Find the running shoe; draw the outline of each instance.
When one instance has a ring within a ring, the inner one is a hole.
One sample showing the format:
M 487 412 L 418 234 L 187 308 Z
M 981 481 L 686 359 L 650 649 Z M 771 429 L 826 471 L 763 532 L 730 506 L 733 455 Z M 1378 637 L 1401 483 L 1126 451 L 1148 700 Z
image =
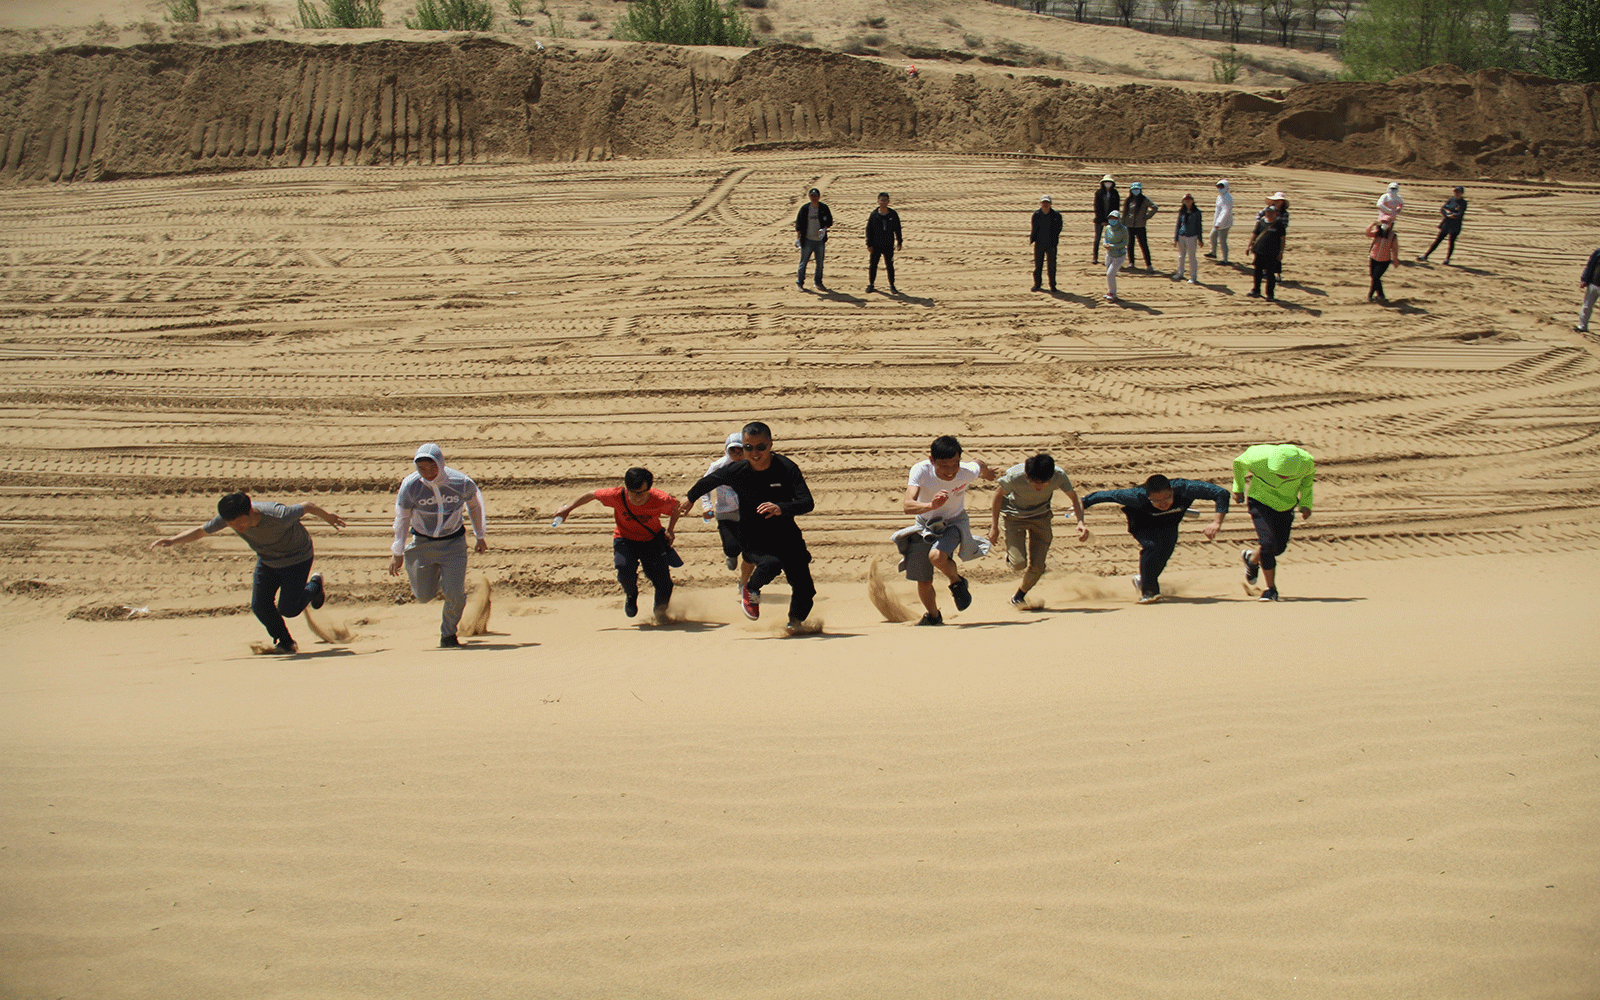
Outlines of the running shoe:
M 753 590 L 746 586 L 740 586 L 740 602 L 743 613 L 749 620 L 758 620 L 760 611 L 760 595 L 758 590 Z
M 442 637 L 439 644 L 441 648 L 461 648 L 461 644 L 456 634 L 450 634 Z
M 800 620 L 790 619 L 783 628 L 786 635 L 791 636 L 801 635 L 804 630 L 804 623 Z
M 638 612 L 638 602 L 637 595 L 627 595 L 625 600 L 624 611 L 626 617 L 631 618 L 635 617 Z
M 321 609 L 325 602 L 326 596 L 323 581 L 323 575 L 319 572 L 311 575 L 309 582 L 314 586 L 314 594 L 311 600 L 311 607 L 314 609 Z
M 954 600 L 957 611 L 964 611 L 972 602 L 967 580 L 963 576 L 948 586 Z
M 1143 605 L 1158 603 L 1162 600 L 1162 595 L 1158 593 L 1154 594 L 1142 594 L 1136 603 Z
M 1245 567 L 1245 579 L 1248 584 L 1255 584 L 1258 578 L 1260 566 L 1252 561 L 1253 550 L 1246 548 L 1241 550 L 1241 558 Z
M 1141 577 L 1140 575 L 1133 575 L 1130 579 L 1133 586 L 1137 593 L 1141 596 L 1143 596 L 1143 591 Z
M 1279 594 L 1275 587 L 1263 590 L 1258 600 L 1262 602 L 1279 602 Z
M 1018 590 L 1010 600 L 1011 605 L 1019 609 L 1025 608 L 1025 603 L 1026 595 L 1024 591 Z
M 269 652 L 282 655 L 293 655 L 297 653 L 297 644 L 291 639 L 285 638 L 277 641 L 271 648 Z
M 940 626 L 943 624 L 942 617 L 942 613 L 936 611 L 925 613 L 923 617 L 917 622 L 917 626 Z

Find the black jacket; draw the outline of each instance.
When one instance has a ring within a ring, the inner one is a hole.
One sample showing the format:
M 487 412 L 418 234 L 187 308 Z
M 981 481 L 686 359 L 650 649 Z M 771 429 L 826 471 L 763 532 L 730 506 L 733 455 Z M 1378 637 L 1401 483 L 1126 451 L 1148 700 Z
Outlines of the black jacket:
M 1596 249 L 1589 259 L 1580 279 L 1585 285 L 1593 285 L 1600 284 L 1600 249 Z
M 897 212 L 892 208 L 885 214 L 880 214 L 875 207 L 869 215 L 866 225 L 865 236 L 868 247 L 882 251 L 893 251 L 903 239 L 900 219 Z
M 731 463 L 704 476 L 692 486 L 686 495 L 686 500 L 691 503 L 719 486 L 730 486 L 738 497 L 740 510 L 739 531 L 747 551 L 767 551 L 772 547 L 788 547 L 803 543 L 802 535 L 794 518 L 814 510 L 814 500 L 798 466 L 784 455 L 774 454 L 768 470 L 756 471 L 747 460 Z M 780 508 L 781 513 L 770 518 L 756 513 L 758 506 L 770 501 Z
M 1197 206 L 1187 211 L 1180 206 L 1176 217 L 1175 238 L 1186 236 L 1193 237 L 1198 237 L 1202 235 L 1203 219 L 1202 213 Z
M 1452 197 L 1442 205 L 1440 211 L 1441 217 L 1440 230 L 1445 233 L 1453 233 L 1459 235 L 1467 206 L 1467 199 L 1463 198 Z
M 800 208 L 796 216 L 795 227 L 798 237 L 803 240 L 806 234 L 810 205 L 809 198 Z M 825 202 L 819 202 L 819 224 L 821 229 L 825 230 L 832 226 L 833 222 L 831 211 Z
M 1092 492 L 1081 499 L 1085 509 L 1101 503 L 1115 503 L 1123 507 L 1130 533 L 1136 536 L 1160 530 L 1177 531 L 1187 510 L 1197 501 L 1205 500 L 1215 503 L 1217 512 L 1225 514 L 1229 509 L 1231 497 L 1227 489 L 1206 481 L 1193 481 L 1179 478 L 1170 480 L 1174 498 L 1173 505 L 1164 511 L 1157 510 L 1149 500 L 1144 486 Z
M 1114 182 L 1108 188 L 1103 185 L 1096 191 L 1094 202 L 1094 222 L 1098 225 L 1106 224 L 1110 211 L 1120 210 L 1121 202 L 1120 194 Z
M 1029 241 L 1046 250 L 1055 249 L 1058 244 L 1063 224 L 1063 218 L 1060 212 L 1053 210 L 1047 214 L 1042 210 L 1034 210 Z

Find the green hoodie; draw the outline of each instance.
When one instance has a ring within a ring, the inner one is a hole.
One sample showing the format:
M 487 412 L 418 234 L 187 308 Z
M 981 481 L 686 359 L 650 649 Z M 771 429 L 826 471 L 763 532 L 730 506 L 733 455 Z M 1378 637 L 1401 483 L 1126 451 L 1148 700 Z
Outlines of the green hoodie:
M 1311 511 L 1313 503 L 1314 460 L 1310 453 L 1294 445 L 1253 445 L 1233 461 L 1234 476 L 1233 493 L 1244 493 L 1247 474 L 1251 480 L 1248 496 L 1278 511 L 1291 510 L 1298 506 Z

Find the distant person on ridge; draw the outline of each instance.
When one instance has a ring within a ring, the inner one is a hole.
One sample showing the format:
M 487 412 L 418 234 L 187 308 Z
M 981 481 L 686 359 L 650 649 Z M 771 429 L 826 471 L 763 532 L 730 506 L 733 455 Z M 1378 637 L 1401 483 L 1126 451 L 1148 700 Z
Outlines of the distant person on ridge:
M 1094 197 L 1094 221 L 1095 227 L 1094 262 L 1099 264 L 1102 232 L 1112 212 L 1120 210 L 1121 198 L 1112 175 L 1106 173 L 1103 177 Z
M 1427 251 L 1417 258 L 1422 262 L 1426 262 L 1434 250 L 1448 238 L 1447 252 L 1444 264 L 1449 265 L 1468 205 L 1467 200 L 1464 196 L 1464 187 L 1456 186 L 1453 190 L 1453 196 L 1440 207 L 1441 218 L 1437 237 Z
M 1030 242 L 1034 248 L 1033 292 L 1042 291 L 1042 280 L 1047 260 L 1050 291 L 1056 291 L 1057 261 L 1058 244 L 1064 220 L 1059 212 L 1054 211 L 1051 196 L 1041 196 L 1039 209 L 1033 213 L 1031 220 Z
M 877 208 L 870 213 L 866 224 L 865 239 L 870 252 L 869 265 L 869 282 L 865 290 L 869 293 L 875 291 L 875 282 L 880 256 L 882 257 L 891 294 L 898 294 L 895 282 L 894 253 L 903 246 L 903 236 L 900 218 L 895 210 L 889 207 L 890 197 L 887 192 L 879 193 Z
M 1128 267 L 1132 271 L 1134 258 L 1134 241 L 1142 249 L 1147 272 L 1153 269 L 1147 237 L 1147 226 L 1150 218 L 1159 211 L 1159 207 L 1143 193 L 1141 182 L 1134 182 L 1130 187 L 1130 192 L 1122 208 L 1122 221 L 1129 233 Z
M 800 251 L 800 257 L 796 283 L 798 288 L 803 289 L 808 260 L 815 256 L 815 288 L 826 291 L 823 279 L 825 245 L 833 219 L 828 205 L 820 200 L 820 190 L 812 187 L 808 193 L 808 202 L 800 207 L 795 220 L 796 246 Z

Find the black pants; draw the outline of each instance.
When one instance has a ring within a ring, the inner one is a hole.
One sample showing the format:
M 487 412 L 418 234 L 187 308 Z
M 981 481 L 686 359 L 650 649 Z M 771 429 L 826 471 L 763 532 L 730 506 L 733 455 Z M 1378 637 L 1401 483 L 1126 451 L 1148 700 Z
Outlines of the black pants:
M 1447 249 L 1446 259 L 1447 263 L 1453 253 L 1458 232 L 1444 229 L 1441 229 L 1438 235 L 1424 256 L 1430 256 L 1435 249 L 1446 239 L 1449 241 Z
M 309 560 L 286 567 L 272 568 L 258 560 L 254 571 L 252 594 L 252 610 L 274 641 L 293 641 L 284 619 L 298 616 L 311 601 L 316 591 L 308 583 L 313 561 Z
M 791 597 L 788 614 L 791 621 L 803 621 L 812 611 L 816 591 L 809 567 L 811 557 L 801 538 L 786 542 L 746 541 L 743 558 L 755 566 L 748 583 L 749 590 L 758 591 L 781 573 L 785 576 L 791 589 Z
M 1098 264 L 1101 245 L 1101 240 L 1106 223 L 1103 221 L 1095 221 L 1095 227 L 1094 250 L 1094 262 Z
M 614 538 L 614 563 L 619 583 L 627 597 L 638 599 L 638 569 L 642 566 L 645 574 L 654 587 L 654 606 L 660 608 L 668 605 L 674 586 L 670 571 L 671 549 L 662 547 L 659 542 L 643 542 L 622 538 Z
M 1056 286 L 1057 264 L 1057 247 L 1053 245 L 1048 248 L 1039 244 L 1035 244 L 1034 251 L 1034 264 L 1033 283 L 1036 288 L 1041 286 L 1041 277 L 1047 260 L 1048 263 L 1048 273 L 1050 289 L 1055 290 Z
M 1170 517 L 1170 527 L 1164 523 L 1159 526 L 1129 532 L 1140 543 L 1140 583 L 1143 596 L 1150 597 L 1160 594 L 1159 578 L 1175 550 L 1181 525 L 1181 517 Z
M 1136 240 L 1142 250 L 1147 271 L 1152 268 L 1151 257 L 1147 237 L 1147 228 L 1143 227 L 1138 228 L 1128 227 L 1129 234 L 1128 253 L 1130 265 L 1134 259 L 1134 245 Z
M 1257 557 L 1261 568 L 1275 571 L 1277 555 L 1285 551 L 1289 542 L 1294 520 L 1295 510 L 1278 511 L 1251 498 L 1248 502 L 1248 510 L 1256 530 L 1258 539 Z
M 733 558 L 741 555 L 742 547 L 740 536 L 740 522 L 736 520 L 717 518 L 717 524 L 723 553 L 726 558 Z
M 1371 286 L 1369 290 L 1369 299 L 1375 297 L 1386 298 L 1382 283 L 1382 276 L 1389 267 L 1391 262 L 1374 260 L 1369 259 L 1369 269 L 1371 277 Z
M 880 249 L 875 247 L 870 249 L 869 270 L 869 284 L 875 284 L 880 255 L 882 257 L 889 285 L 893 288 L 895 284 L 894 261 L 894 249 Z
M 1275 298 L 1275 290 L 1278 279 L 1278 262 L 1274 260 L 1267 260 L 1258 255 L 1255 259 L 1253 294 L 1260 295 L 1263 276 L 1267 283 L 1266 298 L 1271 299 Z

